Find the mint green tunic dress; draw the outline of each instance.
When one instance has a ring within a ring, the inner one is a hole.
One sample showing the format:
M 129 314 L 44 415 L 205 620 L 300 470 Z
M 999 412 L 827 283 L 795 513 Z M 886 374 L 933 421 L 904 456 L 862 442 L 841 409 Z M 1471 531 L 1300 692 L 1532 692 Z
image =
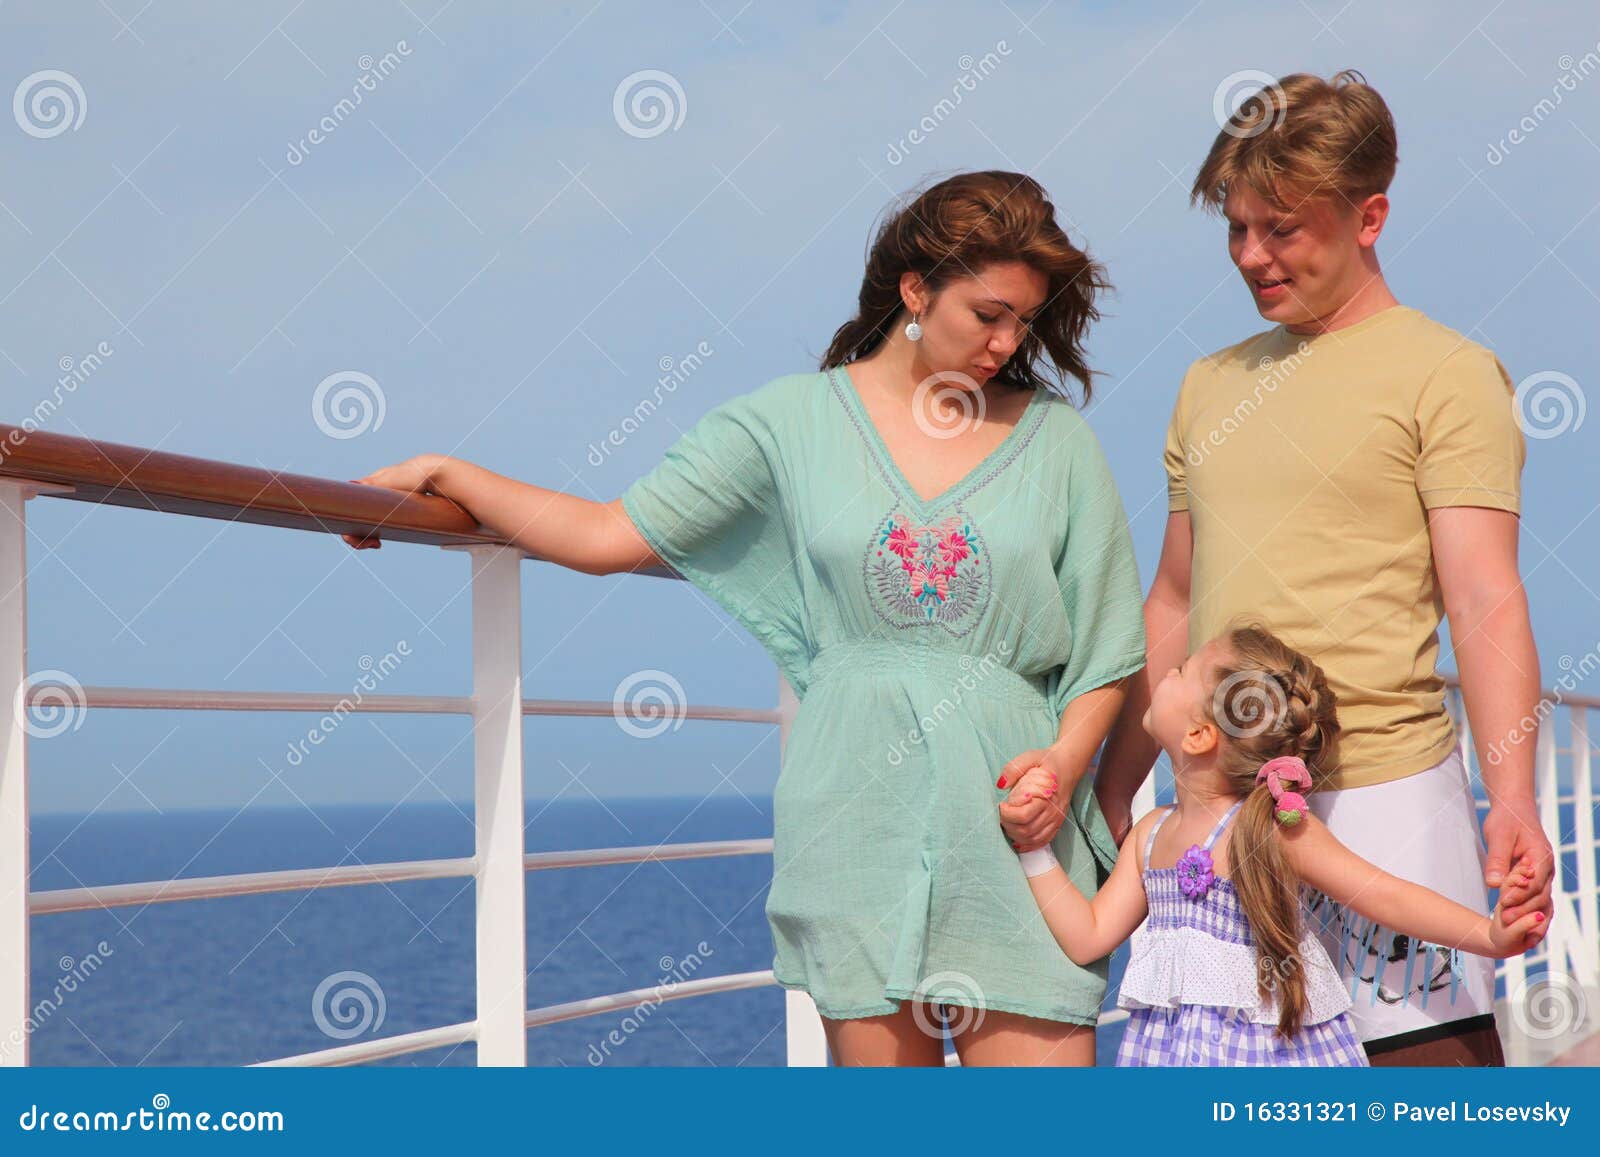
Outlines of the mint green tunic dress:
M 1124 509 L 1096 437 L 1068 401 L 1039 390 L 1006 440 L 962 480 L 932 501 L 920 500 L 893 462 L 844 370 L 783 376 L 711 410 L 621 497 L 626 513 L 660 558 L 715 599 L 765 646 L 800 698 L 774 794 L 774 873 L 767 904 L 779 984 L 809 992 L 823 1016 L 847 1019 L 895 1012 L 904 999 L 936 1001 L 1087 1025 L 1097 1020 L 1106 985 L 1107 961 L 1080 968 L 1054 943 L 999 821 L 996 779 L 1011 757 L 1051 743 L 1071 699 L 1140 669 L 1145 659 L 1142 594 Z M 1068 874 L 1085 895 L 1095 893 L 1118 853 L 1086 775 L 1052 847 Z

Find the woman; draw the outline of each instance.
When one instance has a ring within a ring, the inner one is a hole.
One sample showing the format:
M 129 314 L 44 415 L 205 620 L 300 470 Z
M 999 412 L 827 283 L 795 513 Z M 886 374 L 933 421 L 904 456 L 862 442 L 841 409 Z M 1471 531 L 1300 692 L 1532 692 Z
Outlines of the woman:
M 712 595 L 766 646 L 801 699 L 774 796 L 774 877 L 767 904 L 779 983 L 812 994 L 838 1064 L 943 1064 L 940 1014 L 966 1009 L 948 1026 L 964 1064 L 1091 1064 L 1107 962 L 1079 968 L 1056 948 L 1011 849 L 1050 845 L 1077 887 L 1092 895 L 1117 854 L 1085 773 L 1122 701 L 1120 682 L 1145 662 L 1141 593 L 1123 508 L 1093 432 L 1040 372 L 1044 361 L 1092 390 L 1083 344 L 1105 273 L 1061 231 L 1042 187 L 1022 174 L 979 171 L 935 184 L 886 221 L 873 243 L 855 317 L 837 331 L 818 372 L 782 376 L 711 411 L 616 502 L 598 503 L 513 481 L 459 460 L 428 455 L 370 474 L 365 483 L 445 495 L 529 554 L 597 575 L 667 565 Z M 1005 803 L 1004 786 L 1039 764 L 1056 774 L 1055 797 Z

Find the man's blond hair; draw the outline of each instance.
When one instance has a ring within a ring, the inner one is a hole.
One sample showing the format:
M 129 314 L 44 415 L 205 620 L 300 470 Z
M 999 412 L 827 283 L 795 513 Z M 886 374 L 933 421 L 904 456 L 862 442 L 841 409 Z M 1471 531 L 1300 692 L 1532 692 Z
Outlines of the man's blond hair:
M 1387 192 L 1397 165 L 1397 141 L 1393 118 L 1385 102 L 1357 70 L 1344 70 L 1328 80 L 1304 72 L 1283 77 L 1243 101 L 1216 137 L 1191 189 L 1191 204 L 1200 203 L 1209 211 L 1220 213 L 1230 185 L 1246 186 L 1283 213 L 1309 200 L 1332 199 L 1354 206 L 1371 194 Z

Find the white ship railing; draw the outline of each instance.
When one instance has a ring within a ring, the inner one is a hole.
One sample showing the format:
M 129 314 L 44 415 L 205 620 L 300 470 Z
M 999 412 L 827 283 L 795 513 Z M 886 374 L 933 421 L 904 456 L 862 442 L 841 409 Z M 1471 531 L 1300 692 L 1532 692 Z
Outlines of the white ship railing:
M 526 1065 L 526 1032 L 536 1027 L 639 1005 L 775 985 L 771 970 L 700 978 L 529 1009 L 526 1002 L 525 872 L 736 855 L 771 855 L 770 838 L 533 853 L 524 851 L 523 718 L 530 715 L 607 717 L 625 708 L 609 701 L 523 699 L 520 631 L 503 629 L 521 622 L 520 551 L 496 541 L 459 508 L 445 501 L 0 425 L 0 702 L 14 707 L 0 712 L 0 1039 L 21 1040 L 21 1047 L 0 1051 L 0 1064 L 27 1065 L 30 1021 L 29 934 L 31 918 L 64 912 L 244 895 L 449 878 L 472 878 L 475 884 L 476 1016 L 470 1021 L 266 1061 L 274 1065 L 348 1065 L 472 1042 L 480 1065 Z M 26 503 L 39 495 L 337 534 L 355 533 L 464 551 L 471 559 L 473 691 L 470 696 L 368 695 L 353 704 L 347 694 L 244 692 L 87 686 L 73 689 L 75 710 L 118 709 L 446 714 L 471 717 L 474 749 L 475 854 L 471 857 L 276 871 L 29 892 L 28 710 L 49 702 L 50 687 L 29 684 L 26 639 Z M 1552 933 L 1536 952 L 1501 966 L 1508 988 L 1521 988 L 1532 970 L 1563 968 L 1590 988 L 1600 983 L 1600 922 L 1596 915 L 1595 844 L 1589 715 L 1600 701 L 1547 694 L 1555 709 L 1538 733 L 1538 788 L 1545 830 L 1562 851 L 1581 850 L 1573 883 L 1558 872 Z M 801 1067 L 827 1064 L 821 1021 L 808 995 L 788 990 L 786 997 L 787 1062 Z M 681 717 L 779 726 L 781 752 L 797 701 L 780 676 L 775 708 L 758 709 L 689 705 Z M 1136 797 L 1136 815 L 1155 805 L 1154 775 Z M 1577 801 L 1573 831 L 1561 832 L 1559 804 Z M 1570 757 L 1572 791 L 1561 790 L 1558 756 Z M 1556 746 L 1557 721 L 1565 721 L 1570 746 Z M 1469 737 L 1462 727 L 1462 747 L 1477 776 Z M 1122 1020 L 1126 1013 L 1111 1009 L 1101 1024 Z

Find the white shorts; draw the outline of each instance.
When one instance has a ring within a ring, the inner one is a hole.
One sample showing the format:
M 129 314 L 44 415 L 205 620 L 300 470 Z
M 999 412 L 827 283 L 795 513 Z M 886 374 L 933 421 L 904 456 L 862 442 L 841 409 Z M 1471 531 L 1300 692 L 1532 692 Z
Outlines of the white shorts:
M 1309 807 L 1348 848 L 1395 876 L 1429 887 L 1477 912 L 1489 912 L 1488 892 L 1483 879 L 1485 850 L 1470 781 L 1458 749 L 1433 767 L 1397 781 L 1308 795 Z M 1310 903 L 1311 923 L 1350 989 L 1354 1005 L 1350 1013 L 1364 1043 L 1494 1012 L 1495 960 L 1411 940 L 1313 893 Z

